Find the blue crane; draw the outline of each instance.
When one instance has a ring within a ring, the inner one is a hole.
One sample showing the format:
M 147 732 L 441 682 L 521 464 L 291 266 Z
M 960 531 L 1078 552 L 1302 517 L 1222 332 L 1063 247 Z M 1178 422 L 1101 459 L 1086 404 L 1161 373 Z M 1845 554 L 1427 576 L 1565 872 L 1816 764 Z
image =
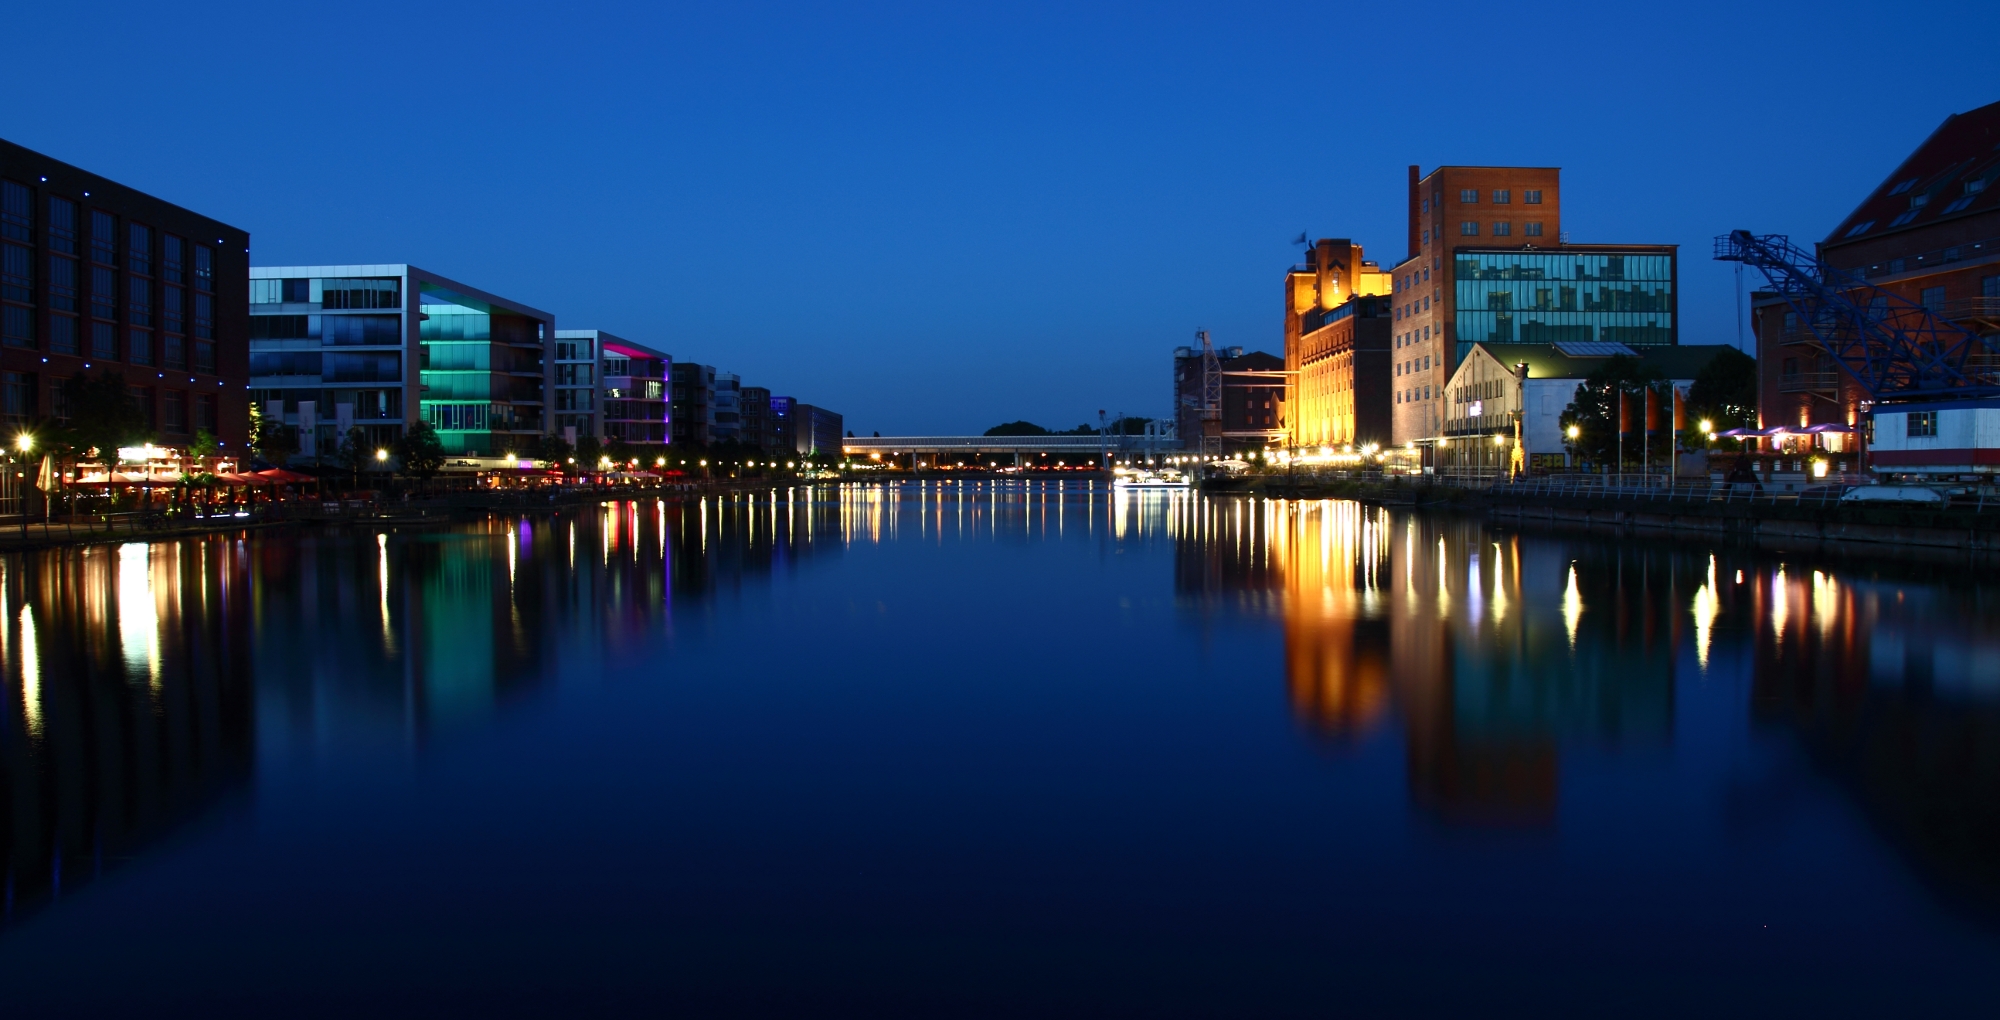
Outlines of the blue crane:
M 1860 385 L 1871 402 L 1923 399 L 1964 399 L 2000 396 L 2000 362 L 1991 343 L 1956 323 L 1940 318 L 1925 306 L 1867 282 L 1861 277 L 1829 266 L 1782 235 L 1753 235 L 1742 229 L 1716 238 L 1715 259 L 1740 262 L 1758 269 L 1795 314 L 1808 344 L 1825 354 Z

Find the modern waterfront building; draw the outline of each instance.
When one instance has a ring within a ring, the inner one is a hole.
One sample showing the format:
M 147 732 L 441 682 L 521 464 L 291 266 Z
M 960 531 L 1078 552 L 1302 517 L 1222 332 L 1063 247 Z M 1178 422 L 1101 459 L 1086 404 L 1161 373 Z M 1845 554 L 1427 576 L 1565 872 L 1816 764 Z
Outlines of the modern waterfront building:
M 1570 244 L 1561 229 L 1560 170 L 1553 168 L 1442 166 L 1425 176 L 1414 165 L 1409 169 L 1408 258 L 1392 268 L 1392 399 L 1395 443 L 1426 443 L 1440 435 L 1450 411 L 1445 396 L 1448 380 L 1473 343 L 1609 342 L 1637 346 L 1677 344 L 1677 248 L 1671 245 Z
M 770 414 L 771 392 L 767 387 L 743 386 L 739 393 L 739 441 L 745 445 L 760 450 L 769 450 L 774 444 Z
M 790 424 L 791 448 L 799 456 L 823 455 L 836 458 L 841 454 L 844 424 L 843 416 L 827 409 L 797 402 L 788 398 L 772 397 L 774 405 L 781 400 L 789 404 L 786 417 Z
M 360 427 L 371 444 L 391 444 L 418 415 L 435 427 L 448 454 L 489 457 L 528 451 L 550 427 L 546 404 L 552 378 L 549 347 L 556 333 L 554 315 L 405 264 L 250 268 L 251 353 L 250 392 L 268 417 L 300 429 L 301 456 L 330 456 L 349 427 Z
M 1949 117 L 1818 244 L 1818 256 L 1828 264 L 1931 309 L 1933 313 L 1984 336 L 2000 333 L 2000 102 Z M 1787 304 L 1774 294 L 1758 293 L 1753 300 L 1752 319 L 1760 369 L 1760 412 L 1763 428 L 1837 424 L 1865 430 L 1862 409 L 1867 398 L 1857 382 L 1823 354 Z M 1846 439 L 1833 433 L 1818 438 L 1819 445 L 1840 448 Z
M 672 358 L 664 352 L 605 333 L 597 333 L 601 355 L 602 400 L 601 405 L 605 439 L 640 446 L 664 447 L 670 442 L 670 382 Z
M 1286 384 L 1285 412 L 1277 421 L 1291 447 L 1358 447 L 1388 444 L 1392 438 L 1390 275 L 1363 257 L 1363 246 L 1344 239 L 1319 239 L 1307 253 L 1307 262 L 1287 273 L 1284 323 Z
M 714 377 L 711 434 L 711 443 L 736 442 L 741 441 L 740 377 L 732 373 L 716 373 Z
M 117 371 L 145 413 L 160 444 L 184 448 L 201 429 L 217 436 L 226 454 L 243 450 L 248 440 L 248 233 L 10 142 L 0 141 L 0 417 L 17 426 L 43 418 L 68 419 L 63 385 L 72 377 Z M 18 494 L 18 480 L 0 486 L 0 502 Z
M 671 402 L 672 442 L 679 446 L 700 448 L 708 446 L 712 440 L 716 370 L 713 366 L 690 362 L 676 362 L 671 365 Z
M 607 335 L 595 330 L 560 330 L 555 333 L 551 388 L 553 409 L 551 431 L 573 447 L 580 438 L 601 438 L 605 434 L 601 417 L 599 352 L 602 338 Z

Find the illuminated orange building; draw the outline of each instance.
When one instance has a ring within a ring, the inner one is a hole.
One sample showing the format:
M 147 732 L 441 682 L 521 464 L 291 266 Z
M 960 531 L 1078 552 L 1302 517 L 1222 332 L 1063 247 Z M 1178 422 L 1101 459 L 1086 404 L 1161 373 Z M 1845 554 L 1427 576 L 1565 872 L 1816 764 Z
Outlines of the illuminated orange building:
M 1390 278 L 1376 263 L 1363 259 L 1363 248 L 1347 239 L 1319 239 L 1308 253 L 1306 264 L 1289 271 L 1285 285 L 1285 363 L 1290 376 L 1286 426 L 1290 446 L 1360 446 L 1389 443 L 1392 413 L 1390 379 L 1391 345 Z

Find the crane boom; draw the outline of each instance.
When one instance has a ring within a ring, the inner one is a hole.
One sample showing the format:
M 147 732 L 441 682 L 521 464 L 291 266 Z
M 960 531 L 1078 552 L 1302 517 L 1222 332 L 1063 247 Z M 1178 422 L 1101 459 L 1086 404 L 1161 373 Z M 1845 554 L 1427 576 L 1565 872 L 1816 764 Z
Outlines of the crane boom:
M 1924 306 L 1827 264 L 1781 235 L 1753 235 L 1743 229 L 1716 238 L 1714 258 L 1744 263 L 1759 270 L 1796 315 L 1802 341 L 1825 354 L 1860 385 L 1871 402 L 1951 398 L 1960 399 L 2000 396 L 2000 363 L 1990 342 L 1953 322 L 1941 318 Z

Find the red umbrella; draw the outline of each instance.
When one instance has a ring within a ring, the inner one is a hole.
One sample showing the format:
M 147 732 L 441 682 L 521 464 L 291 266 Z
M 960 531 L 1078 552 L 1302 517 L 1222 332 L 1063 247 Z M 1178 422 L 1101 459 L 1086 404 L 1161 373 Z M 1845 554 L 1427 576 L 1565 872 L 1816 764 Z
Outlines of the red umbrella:
M 280 468 L 275 468 L 264 471 L 255 472 L 253 476 L 268 483 L 291 484 L 308 483 L 318 481 L 314 476 L 299 473 Z

